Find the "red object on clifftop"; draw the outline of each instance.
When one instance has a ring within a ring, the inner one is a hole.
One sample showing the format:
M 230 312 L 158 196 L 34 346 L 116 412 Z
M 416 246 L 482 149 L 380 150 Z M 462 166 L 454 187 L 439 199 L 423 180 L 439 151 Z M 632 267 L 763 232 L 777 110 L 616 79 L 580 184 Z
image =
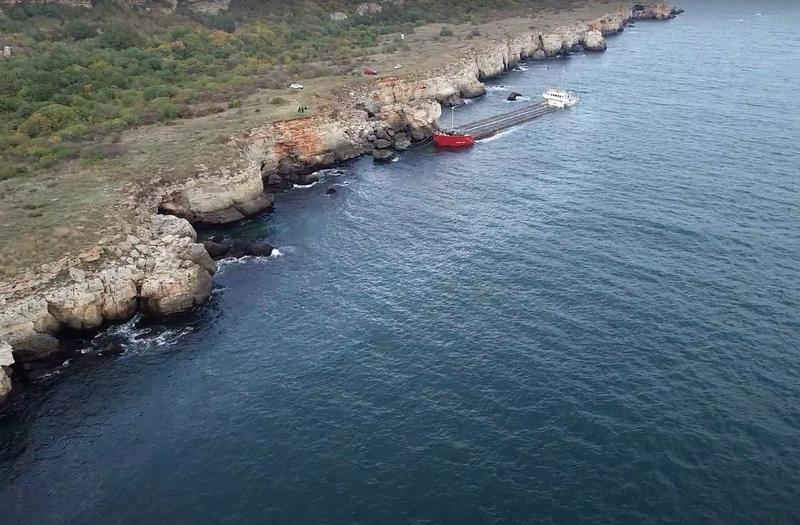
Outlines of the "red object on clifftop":
M 468 147 L 477 143 L 471 135 L 450 134 L 437 132 L 433 132 L 433 137 L 435 144 L 440 147 L 453 148 L 459 148 Z
M 363 74 L 368 75 L 377 75 L 377 71 L 374 69 L 370 68 L 366 68 L 363 70 Z

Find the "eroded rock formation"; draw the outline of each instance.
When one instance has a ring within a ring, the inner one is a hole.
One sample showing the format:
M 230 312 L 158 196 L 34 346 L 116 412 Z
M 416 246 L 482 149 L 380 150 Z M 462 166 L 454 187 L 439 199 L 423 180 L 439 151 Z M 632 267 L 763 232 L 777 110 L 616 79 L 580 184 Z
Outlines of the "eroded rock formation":
M 104 322 L 125 319 L 139 311 L 159 315 L 167 315 L 186 310 L 206 300 L 211 291 L 211 277 L 217 267 L 201 244 L 197 244 L 195 231 L 185 219 L 162 215 L 153 215 L 132 233 L 114 242 L 112 248 L 97 248 L 43 267 L 35 281 L 23 278 L 11 283 L 4 283 L 0 289 L 0 341 L 10 344 L 16 361 L 44 360 L 58 351 L 57 335 L 62 328 L 83 329 L 100 327 Z
M 170 191 L 160 206 L 162 212 L 185 218 L 193 223 L 219 224 L 237 221 L 267 209 L 272 205 L 272 196 L 264 193 L 264 187 L 258 163 L 246 162 L 239 166 L 212 172 L 203 169 L 194 177 Z

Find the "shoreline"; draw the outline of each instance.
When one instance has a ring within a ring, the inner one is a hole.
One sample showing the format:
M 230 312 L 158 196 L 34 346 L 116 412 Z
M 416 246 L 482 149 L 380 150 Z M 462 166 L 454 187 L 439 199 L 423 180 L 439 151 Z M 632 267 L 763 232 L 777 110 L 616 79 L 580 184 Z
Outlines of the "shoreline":
M 572 24 L 548 32 L 528 31 L 521 35 L 493 40 L 480 52 L 467 52 L 439 71 L 416 76 L 379 78 L 345 90 L 338 106 L 325 115 L 282 121 L 245 131 L 230 138 L 224 146 L 238 152 L 238 160 L 222 170 L 202 172 L 186 181 L 155 187 L 130 186 L 124 208 L 137 219 L 121 233 L 100 239 L 95 247 L 57 260 L 0 285 L 0 404 L 8 398 L 12 390 L 12 378 L 26 375 L 28 370 L 44 367 L 63 355 L 60 339 L 65 331 L 89 331 L 142 314 L 158 318 L 189 311 L 208 300 L 217 266 L 204 245 L 198 242 L 194 226 L 230 224 L 269 210 L 274 193 L 314 182 L 314 172 L 370 153 L 378 160 L 386 160 L 415 143 L 426 139 L 436 127 L 443 107 L 485 94 L 483 81 L 501 76 L 524 60 L 537 60 L 561 56 L 576 50 L 605 51 L 605 37 L 622 32 L 631 20 L 666 20 L 680 13 L 663 2 L 638 10 L 628 9 L 585 22 Z

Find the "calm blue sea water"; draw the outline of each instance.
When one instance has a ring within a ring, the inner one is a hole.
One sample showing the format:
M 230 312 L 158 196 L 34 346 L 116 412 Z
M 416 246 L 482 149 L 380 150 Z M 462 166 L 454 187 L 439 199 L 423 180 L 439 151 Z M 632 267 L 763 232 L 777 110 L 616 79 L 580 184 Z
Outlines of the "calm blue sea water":
M 533 96 L 565 77 L 583 100 L 573 111 L 556 113 L 464 152 L 409 151 L 396 163 L 379 166 L 364 158 L 319 185 L 280 196 L 275 214 L 242 226 L 243 233 L 265 237 L 279 246 L 284 257 L 225 265 L 212 303 L 187 322 L 161 328 L 132 322 L 114 330 L 129 348 L 125 355 L 93 365 L 68 367 L 56 378 L 27 392 L 27 409 L 0 421 L 0 515 L 6 524 L 253 523 L 796 523 L 800 521 L 800 114 L 799 4 L 790 1 L 684 2 L 688 13 L 669 24 L 642 23 L 610 41 L 609 53 L 534 64 L 495 83 Z M 463 122 L 510 108 L 500 87 L 484 100 L 456 113 Z

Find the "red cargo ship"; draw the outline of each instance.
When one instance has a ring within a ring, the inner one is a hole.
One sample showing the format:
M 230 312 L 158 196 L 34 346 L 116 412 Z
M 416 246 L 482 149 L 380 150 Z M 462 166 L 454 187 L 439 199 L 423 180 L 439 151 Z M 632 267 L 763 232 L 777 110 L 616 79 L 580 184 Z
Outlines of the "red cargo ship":
M 469 147 L 477 143 L 471 135 L 459 134 L 454 133 L 450 134 L 441 132 L 434 132 L 433 137 L 435 144 L 440 147 L 453 148 Z

